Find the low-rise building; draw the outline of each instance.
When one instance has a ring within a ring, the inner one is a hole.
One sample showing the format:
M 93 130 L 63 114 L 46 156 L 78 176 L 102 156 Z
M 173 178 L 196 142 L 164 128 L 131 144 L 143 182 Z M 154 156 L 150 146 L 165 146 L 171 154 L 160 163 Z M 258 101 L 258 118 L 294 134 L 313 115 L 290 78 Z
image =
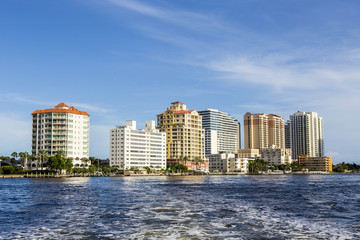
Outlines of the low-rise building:
M 150 166 L 161 169 L 166 169 L 166 133 L 163 133 L 156 129 L 154 121 L 146 121 L 145 125 L 145 129 L 136 129 L 136 121 L 126 121 L 126 126 L 118 126 L 114 129 L 110 129 L 110 166 L 118 166 L 124 169 L 137 168 L 141 169 L 145 167 L 150 167 Z
M 238 158 L 237 154 L 231 153 L 222 153 L 220 154 L 212 154 L 208 155 L 209 161 L 209 169 L 210 171 L 229 172 L 247 172 L 248 164 L 248 158 Z
M 258 149 L 239 149 L 238 152 L 238 157 L 241 158 L 257 158 L 261 156 L 260 154 L 260 150 Z
M 309 155 L 299 155 L 298 158 L 298 164 L 304 166 L 302 167 L 310 171 L 316 171 L 331 172 L 332 170 L 332 158 L 330 157 L 309 157 Z
M 265 161 L 270 163 L 270 165 L 290 164 L 292 162 L 292 158 L 291 149 L 277 148 L 274 145 L 270 147 L 263 149 L 260 150 L 261 158 Z

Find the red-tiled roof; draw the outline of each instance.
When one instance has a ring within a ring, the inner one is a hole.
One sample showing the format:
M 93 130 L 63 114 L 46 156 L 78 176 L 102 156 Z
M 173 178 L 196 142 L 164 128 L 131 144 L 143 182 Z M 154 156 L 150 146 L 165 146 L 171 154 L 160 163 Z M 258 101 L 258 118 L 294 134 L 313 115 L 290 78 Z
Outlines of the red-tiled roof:
M 59 103 L 59 104 L 55 106 L 55 108 L 60 107 L 68 107 L 66 108 L 70 107 L 64 103 Z
M 195 110 L 178 110 L 180 111 L 168 110 L 170 111 L 174 113 L 174 114 L 178 114 L 189 113 L 193 112 Z
M 55 108 L 41 110 L 37 110 L 32 113 L 34 116 L 34 114 L 47 113 L 69 113 L 81 115 L 85 115 L 90 116 L 87 112 L 78 110 L 74 107 L 72 107 L 68 108 L 68 105 L 64 104 L 66 103 L 61 103 L 57 105 L 56 104 Z M 58 108 L 56 107 L 66 107 L 69 109 L 64 109 Z
M 173 104 L 185 104 L 179 101 L 175 101 L 175 102 L 170 103 Z
M 175 114 L 181 114 L 190 113 L 194 111 L 195 110 L 181 110 L 177 111 L 173 110 L 167 110 L 170 111 Z M 159 116 L 163 115 L 163 113 L 161 114 L 157 114 L 157 116 Z

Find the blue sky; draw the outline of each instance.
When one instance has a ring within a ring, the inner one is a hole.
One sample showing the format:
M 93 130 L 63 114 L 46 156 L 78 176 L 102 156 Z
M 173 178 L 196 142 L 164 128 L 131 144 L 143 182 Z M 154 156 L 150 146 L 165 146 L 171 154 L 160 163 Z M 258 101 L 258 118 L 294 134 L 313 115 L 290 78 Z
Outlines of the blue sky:
M 108 134 L 111 127 L 123 124 L 125 120 L 137 120 L 140 128 L 146 120 L 156 120 L 156 114 L 163 112 L 174 100 L 182 101 L 191 109 L 199 110 L 214 108 L 229 113 L 242 122 L 244 112 L 261 112 L 278 114 L 286 119 L 296 111 L 314 111 L 324 118 L 326 152 L 333 157 L 334 162 L 360 162 L 358 155 L 360 126 L 357 121 L 360 117 L 360 14 L 360 1 L 300 0 L 214 0 L 200 1 L 190 0 L 174 1 L 154 0 L 150 1 L 100 0 L 2 0 L 0 7 L 0 155 L 9 155 L 14 151 L 30 151 L 31 137 L 31 112 L 37 109 L 49 108 L 63 101 L 91 114 L 90 155 L 104 158 L 108 157 Z

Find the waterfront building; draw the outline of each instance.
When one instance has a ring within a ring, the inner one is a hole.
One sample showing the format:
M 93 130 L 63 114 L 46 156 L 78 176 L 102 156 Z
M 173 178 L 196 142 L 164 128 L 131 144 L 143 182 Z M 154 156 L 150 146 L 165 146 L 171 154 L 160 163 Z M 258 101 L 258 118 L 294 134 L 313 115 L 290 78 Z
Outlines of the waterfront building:
M 145 125 L 145 129 L 136 129 L 136 121 L 126 121 L 125 126 L 116 126 L 116 128 L 110 130 L 110 166 L 117 166 L 123 169 L 137 168 L 142 169 L 145 167 L 152 167 L 162 169 L 166 169 L 166 134 L 161 132 L 155 128 L 155 121 L 146 121 Z
M 299 111 L 290 116 L 290 127 L 291 143 L 292 155 L 293 159 L 297 159 L 297 155 L 309 155 L 309 157 L 322 157 L 324 154 L 324 149 L 323 126 L 323 121 L 321 117 L 318 117 L 318 114 L 314 112 L 301 112 Z
M 309 155 L 305 155 L 298 155 L 298 164 L 303 166 L 303 168 L 305 168 L 310 171 L 315 171 L 332 172 L 332 158 L 330 157 L 309 157 Z
M 290 125 L 290 120 L 287 120 L 285 124 L 285 148 L 287 149 L 291 149 L 291 140 Z
M 265 113 L 257 114 L 252 114 L 248 112 L 244 116 L 244 149 L 262 149 L 274 145 L 278 148 L 285 149 L 285 122 L 283 118 L 274 114 L 263 114 Z
M 65 155 L 72 158 L 74 167 L 86 166 L 89 163 L 81 160 L 89 158 L 89 127 L 90 115 L 86 112 L 80 111 L 74 107 L 70 107 L 64 103 L 60 103 L 53 108 L 41 110 L 37 110 L 32 113 L 32 154 L 34 155 L 38 154 L 41 150 L 45 150 L 48 156 L 53 156 L 60 150 L 64 151 Z
M 205 130 L 205 155 L 221 153 L 222 152 L 231 153 L 235 153 L 240 147 L 240 124 L 237 120 L 226 113 L 220 111 L 215 109 L 206 109 L 198 112 L 202 117 L 202 126 Z
M 222 153 L 220 154 L 212 154 L 208 155 L 209 163 L 209 169 L 210 171 L 229 172 L 247 172 L 249 159 L 247 158 L 239 158 L 237 154 L 231 153 Z
M 196 110 L 188 110 L 184 103 L 177 101 L 171 103 L 171 106 L 167 108 L 167 110 L 161 114 L 157 114 L 157 126 L 160 130 L 162 132 L 166 133 L 167 160 L 169 165 L 175 164 L 180 162 L 188 166 L 189 169 L 199 168 L 204 169 L 208 169 L 208 164 L 205 158 L 205 133 L 202 127 L 202 117 Z
M 258 149 L 239 149 L 238 152 L 238 157 L 241 158 L 258 158 L 262 155 L 260 155 L 260 150 Z
M 291 162 L 292 164 L 292 158 L 291 149 L 287 149 L 275 148 L 275 146 L 271 146 L 271 147 L 263 149 L 260 150 L 261 158 L 262 159 L 265 161 L 270 163 L 270 165 L 290 164 Z

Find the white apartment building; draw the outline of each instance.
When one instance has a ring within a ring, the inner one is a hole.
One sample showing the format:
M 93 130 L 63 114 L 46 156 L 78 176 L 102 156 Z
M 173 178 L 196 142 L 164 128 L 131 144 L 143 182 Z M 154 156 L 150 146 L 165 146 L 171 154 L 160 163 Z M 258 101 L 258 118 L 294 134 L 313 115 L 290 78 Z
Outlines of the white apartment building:
M 162 169 L 166 169 L 166 133 L 161 132 L 155 128 L 155 121 L 146 121 L 145 125 L 145 129 L 136 129 L 136 121 L 126 121 L 126 126 L 118 126 L 115 128 L 110 130 L 110 166 L 118 166 L 124 169 L 136 168 L 141 169 L 147 166 Z
M 43 149 L 47 151 L 48 156 L 54 156 L 59 150 L 63 150 L 67 157 L 73 158 L 73 163 L 74 167 L 84 166 L 86 163 L 81 160 L 85 158 L 89 158 L 89 114 L 86 112 L 77 110 L 75 107 L 70 107 L 64 103 L 60 103 L 53 108 L 41 110 L 37 110 L 32 113 L 32 154 L 36 155 L 39 151 Z
M 276 148 L 274 145 L 270 147 L 263 149 L 260 150 L 261 155 L 261 159 L 262 159 L 265 161 L 270 163 L 270 165 L 290 164 L 291 162 L 292 164 L 292 158 L 291 149 L 286 149 Z
M 237 151 L 240 147 L 240 124 L 237 120 L 226 113 L 220 111 L 215 109 L 207 109 L 202 111 L 198 111 L 199 114 L 202 115 L 202 126 L 205 130 L 205 155 L 221 153 L 221 152 L 232 153 Z
M 209 161 L 209 169 L 210 171 L 229 172 L 247 172 L 248 168 L 248 158 L 238 158 L 237 154 L 231 153 L 223 153 L 221 154 L 212 154 L 208 155 Z
M 324 156 L 324 147 L 323 126 L 323 122 L 322 118 L 317 116 L 319 115 L 315 112 L 301 112 L 299 111 L 290 116 L 290 141 L 292 152 L 292 158 L 297 159 L 298 155 L 307 155 L 310 157 L 320 157 Z

